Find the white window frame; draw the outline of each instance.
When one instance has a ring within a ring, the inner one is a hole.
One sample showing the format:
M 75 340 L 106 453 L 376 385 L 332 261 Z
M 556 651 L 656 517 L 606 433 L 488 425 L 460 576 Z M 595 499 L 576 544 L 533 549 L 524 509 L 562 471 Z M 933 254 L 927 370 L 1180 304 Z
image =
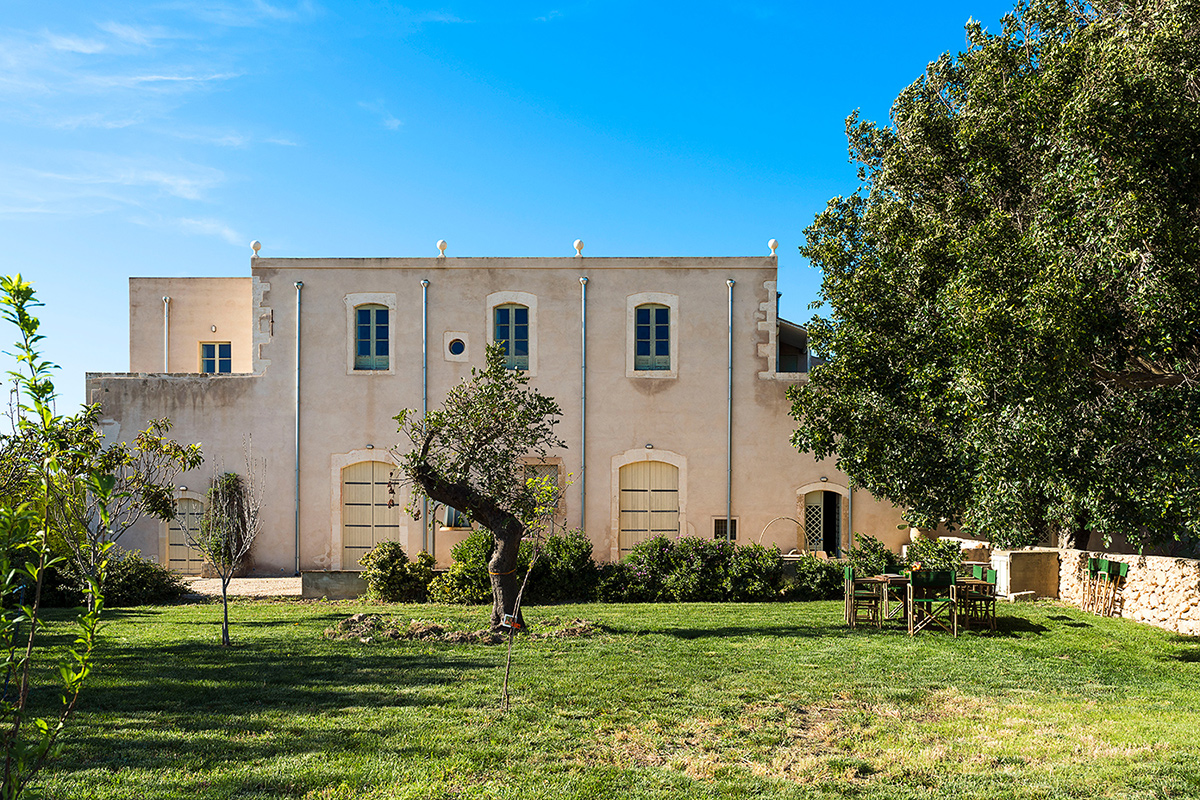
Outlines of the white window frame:
M 396 373 L 397 354 L 395 345 L 396 335 L 397 308 L 396 293 L 374 293 L 354 293 L 346 294 L 344 300 L 346 308 L 346 369 L 348 375 L 390 375 Z M 388 308 L 388 368 L 384 370 L 365 370 L 355 369 L 356 344 L 357 340 L 356 317 L 357 308 L 366 305 L 379 305 Z
M 626 345 L 626 377 L 633 378 L 660 379 L 677 379 L 679 370 L 679 295 L 660 292 L 643 292 L 627 296 Z M 670 368 L 665 370 L 635 370 L 636 358 L 636 307 L 649 304 L 655 304 L 665 306 L 669 309 L 669 337 Z
M 511 304 L 525 305 L 529 310 L 529 369 L 523 371 L 531 377 L 537 376 L 538 358 L 538 329 L 537 296 L 530 293 L 518 291 L 501 291 L 488 294 L 486 302 L 486 339 L 488 346 L 495 343 L 495 325 L 494 320 L 496 306 Z

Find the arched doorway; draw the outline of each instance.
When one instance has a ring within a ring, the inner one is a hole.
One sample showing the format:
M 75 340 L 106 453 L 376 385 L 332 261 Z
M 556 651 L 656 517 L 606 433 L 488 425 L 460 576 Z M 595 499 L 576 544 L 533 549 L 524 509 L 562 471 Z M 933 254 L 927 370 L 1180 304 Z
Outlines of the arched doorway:
M 798 545 L 799 549 L 810 552 L 822 551 L 832 558 L 841 557 L 846 541 L 847 494 L 839 487 L 831 487 L 827 482 L 800 488 L 797 494 L 800 515 L 804 522 Z
M 658 461 L 640 461 L 619 467 L 619 556 L 624 557 L 638 543 L 657 536 L 677 537 L 680 529 L 679 468 L 669 463 Z
M 398 541 L 400 532 L 398 504 L 389 505 L 388 481 L 393 467 L 385 462 L 367 461 L 348 465 L 342 469 L 342 568 L 348 570 L 361 570 L 359 560 L 377 544 L 383 541 Z
M 201 500 L 180 496 L 176 501 L 176 516 L 168 522 L 167 537 L 167 565 L 169 569 L 183 575 L 201 575 L 204 559 L 200 551 L 188 544 L 184 530 L 199 533 L 203 507 Z

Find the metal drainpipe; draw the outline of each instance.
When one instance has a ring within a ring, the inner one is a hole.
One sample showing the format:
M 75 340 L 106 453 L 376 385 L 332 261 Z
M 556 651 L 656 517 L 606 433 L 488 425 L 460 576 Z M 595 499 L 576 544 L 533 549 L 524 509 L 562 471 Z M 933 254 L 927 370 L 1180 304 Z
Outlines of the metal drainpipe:
M 732 540 L 732 519 L 731 512 L 733 472 L 732 458 L 733 452 L 733 428 L 732 411 L 733 389 L 733 288 L 736 282 L 732 279 L 727 279 L 728 295 L 728 329 L 727 352 L 727 493 L 726 516 L 726 540 Z
M 301 568 L 300 541 L 300 398 L 301 376 L 301 298 L 303 281 L 296 281 L 294 285 L 296 289 L 296 316 L 294 402 L 294 524 L 295 546 L 295 574 L 300 576 Z
M 587 293 L 588 277 L 582 275 L 579 279 L 581 286 L 581 399 L 581 452 L 580 475 L 581 496 L 580 509 L 580 527 L 586 529 L 586 478 L 587 432 L 586 402 L 587 396 L 586 387 L 587 369 Z
M 170 306 L 171 298 L 168 296 L 163 296 L 163 309 L 164 321 L 163 344 L 163 373 L 169 372 L 169 344 Z
M 422 289 L 422 420 L 427 416 L 428 402 L 428 351 L 427 334 L 428 302 L 428 289 L 430 282 L 427 278 L 420 281 Z M 424 534 L 422 545 L 424 551 L 434 555 L 435 539 L 434 527 L 429 519 L 429 510 L 428 497 L 423 495 L 422 500 L 422 517 Z

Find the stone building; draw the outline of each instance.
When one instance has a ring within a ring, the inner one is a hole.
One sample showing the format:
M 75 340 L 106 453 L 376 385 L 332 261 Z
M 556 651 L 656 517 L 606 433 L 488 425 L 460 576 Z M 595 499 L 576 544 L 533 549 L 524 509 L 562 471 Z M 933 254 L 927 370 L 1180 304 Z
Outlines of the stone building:
M 777 257 L 664 258 L 455 258 L 443 256 L 428 258 L 272 258 L 253 256 L 248 278 L 130 278 L 130 372 L 87 375 L 87 401 L 101 403 L 105 436 L 129 439 L 152 418 L 169 417 L 177 440 L 202 443 L 207 464 L 179 480 L 179 512 L 197 515 L 214 469 L 243 472 L 243 439 L 252 433 L 255 455 L 267 458 L 265 524 L 253 554 L 256 574 L 358 569 L 358 558 L 380 539 L 398 539 L 410 554 L 426 548 L 446 565 L 450 547 L 467 535 L 453 509 L 436 509 L 419 522 L 403 512 L 406 490 L 388 506 L 389 449 L 401 444 L 393 417 L 403 408 L 437 408 L 450 388 L 481 364 L 487 343 L 506 340 L 511 366 L 528 371 L 533 386 L 556 398 L 565 412 L 558 430 L 568 447 L 527 468 L 555 476 L 566 488 L 560 514 L 566 525 L 586 529 L 598 561 L 617 559 L 651 534 L 713 536 L 835 554 L 849 546 L 852 532 L 873 534 L 898 550 L 900 510 L 850 488 L 844 474 L 790 447 L 787 387 L 806 380 L 809 359 L 804 329 L 777 317 Z M 121 543 L 186 573 L 200 568 L 176 528 L 148 519 L 126 533 Z

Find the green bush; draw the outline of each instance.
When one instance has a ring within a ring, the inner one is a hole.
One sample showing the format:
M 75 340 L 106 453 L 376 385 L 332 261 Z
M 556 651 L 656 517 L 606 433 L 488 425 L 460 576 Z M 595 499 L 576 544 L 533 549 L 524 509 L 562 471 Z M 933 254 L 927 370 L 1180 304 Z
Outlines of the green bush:
M 907 567 L 919 563 L 922 569 L 929 570 L 944 570 L 957 571 L 963 561 L 961 546 L 957 541 L 934 539 L 919 537 L 907 548 Z
M 810 555 L 804 555 L 793 562 L 797 571 L 794 576 L 784 582 L 783 595 L 784 599 L 806 601 L 838 599 L 842 597 L 844 576 L 842 566 L 839 562 L 820 559 Z
M 784 584 L 782 559 L 777 548 L 766 548 L 756 544 L 739 546 L 724 540 L 684 537 L 677 541 L 656 537 L 637 544 L 623 562 L 602 566 L 597 594 L 601 602 L 645 602 L 668 601 L 684 602 L 765 601 L 778 599 Z
M 561 536 L 550 536 L 543 541 L 542 552 L 534 564 L 523 602 L 546 604 L 574 602 L 588 602 L 595 599 L 599 573 L 593 558 L 592 543 L 581 529 L 574 529 Z M 520 562 L 526 565 L 532 556 L 532 543 L 523 541 Z
M 581 530 L 576 529 L 559 536 L 549 536 L 542 542 L 542 550 L 534 566 L 522 602 L 541 604 L 590 601 L 595 598 L 599 572 L 593 560 L 591 542 Z M 430 586 L 430 599 L 437 602 L 475 604 L 491 603 L 492 598 L 488 564 L 495 543 L 491 533 L 478 529 L 452 549 L 453 564 L 448 571 L 438 576 Z M 517 564 L 518 575 L 523 577 L 533 556 L 533 542 L 522 541 Z
M 784 585 L 783 563 L 779 549 L 774 546 L 768 548 L 752 543 L 734 548 L 730 555 L 726 578 L 726 599 L 737 602 L 761 602 L 779 599 Z
M 361 558 L 359 563 L 365 568 L 361 576 L 368 586 L 367 598 L 388 602 L 425 602 L 428 598 L 430 584 L 434 577 L 435 559 L 429 553 L 421 552 L 415 562 L 410 562 L 400 544 L 394 541 L 385 541 L 377 545 Z
M 476 530 L 452 548 L 451 553 L 454 562 L 447 571 L 437 575 L 429 585 L 429 599 L 434 602 L 472 605 L 490 603 L 493 599 L 487 568 L 487 563 L 494 547 L 494 539 L 491 533 L 485 530 Z
M 138 551 L 113 551 L 108 559 L 107 575 L 103 587 L 105 607 L 128 607 L 174 603 L 179 601 L 190 589 L 181 576 L 158 564 L 142 557 Z M 43 580 L 42 603 L 48 607 L 75 607 L 84 603 L 83 591 L 84 581 L 73 561 L 68 559 L 47 570 Z
M 857 545 L 848 553 L 848 560 L 857 575 L 870 576 L 893 572 L 898 572 L 905 566 L 900 555 L 893 552 L 875 536 L 858 534 L 856 538 Z

